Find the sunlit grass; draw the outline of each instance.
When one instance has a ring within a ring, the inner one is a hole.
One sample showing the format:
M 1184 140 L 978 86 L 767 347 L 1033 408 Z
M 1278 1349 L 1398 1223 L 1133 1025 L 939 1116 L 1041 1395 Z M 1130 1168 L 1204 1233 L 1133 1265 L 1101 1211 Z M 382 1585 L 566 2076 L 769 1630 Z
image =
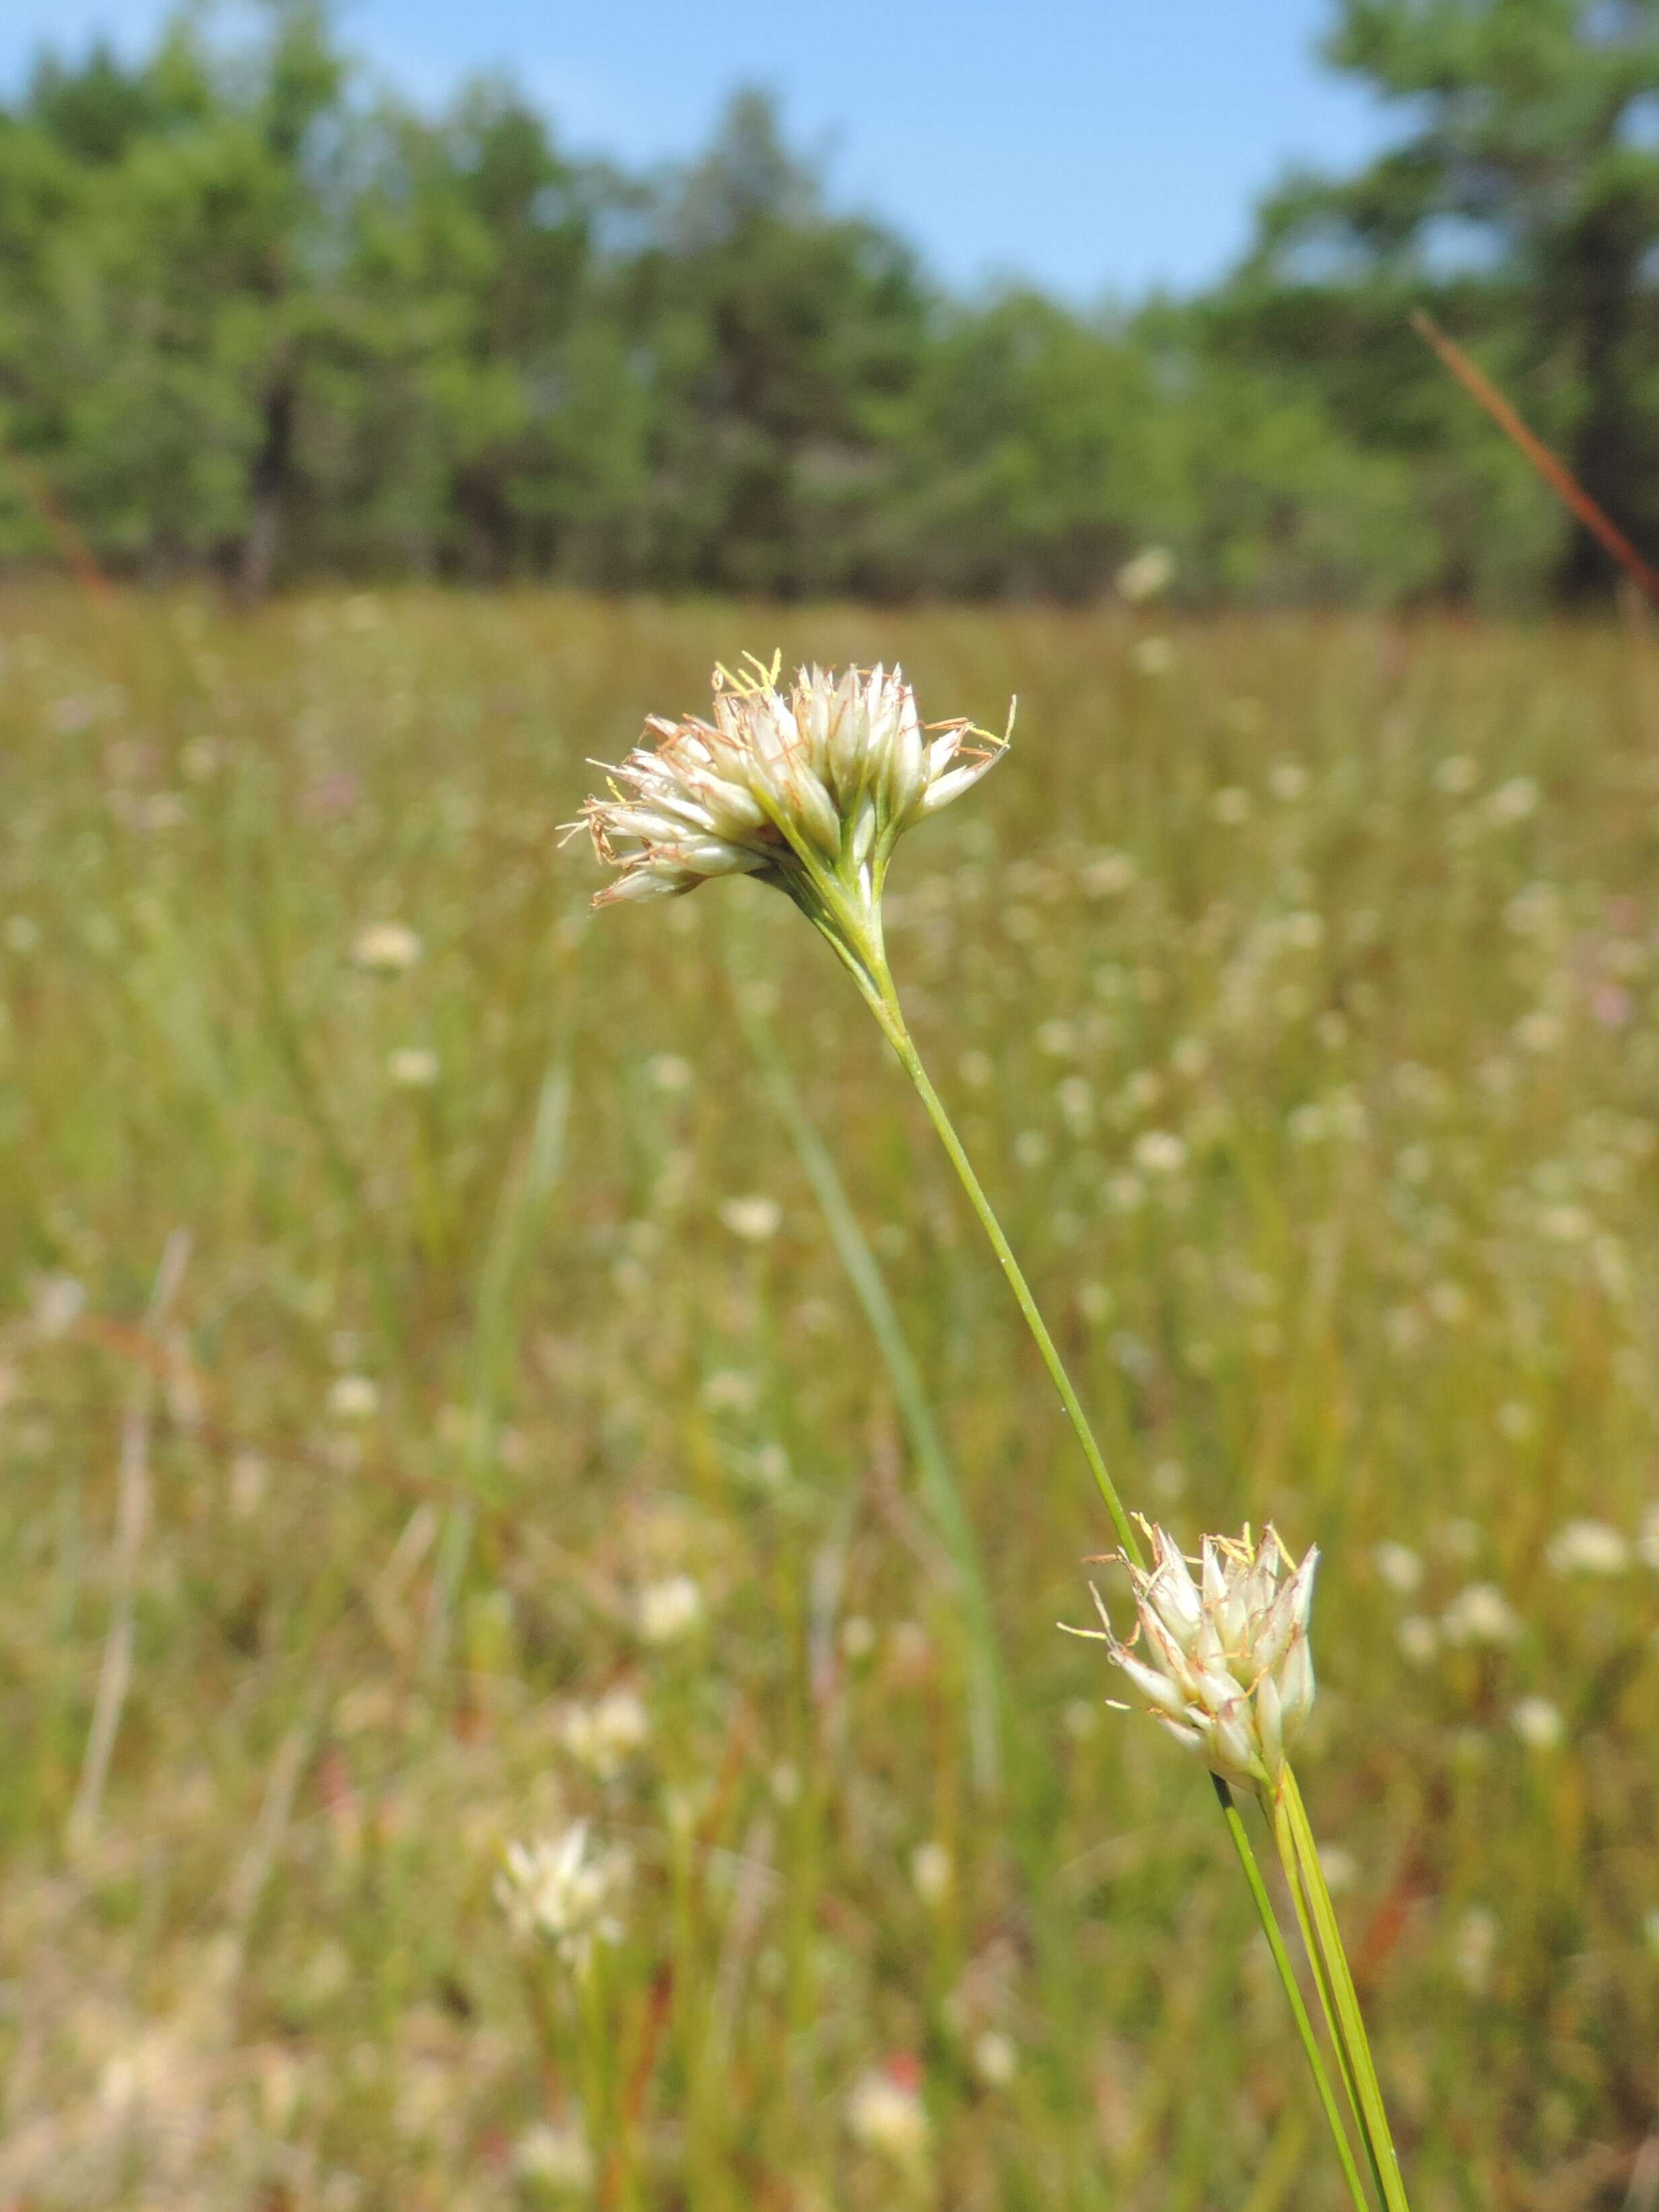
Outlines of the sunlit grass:
M 890 945 L 915 1031 L 1056 1326 L 1126 1492 L 1187 1534 L 1267 1519 L 1324 1553 L 1315 1634 L 1322 1692 L 1299 1756 L 1418 2206 L 1621 2204 L 1659 2103 L 1659 1698 L 1654 1680 L 1659 671 L 1640 638 L 1267 620 L 1171 629 L 1165 655 L 1125 619 L 399 596 L 299 600 L 246 621 L 181 599 L 96 609 L 15 590 L 0 610 L 0 1189 L 7 1212 L 0 1650 L 10 1750 L 0 1792 L 0 2190 L 33 2207 L 506 2205 L 1147 2207 L 1334 2205 L 1273 1975 L 1221 1832 L 1178 1753 L 1109 1711 L 1099 1655 L 1054 1632 L 1088 1607 L 1080 1557 L 1108 1547 L 1051 1393 L 869 1018 L 785 903 L 744 883 L 589 925 L 592 863 L 556 830 L 648 710 L 698 706 L 715 657 L 902 658 L 931 714 L 1022 715 L 1014 758 L 899 853 L 886 900 Z M 996 1796 L 973 1756 L 974 1651 L 902 1406 L 751 1038 L 764 1017 L 868 1237 L 981 1547 L 1014 1723 Z M 493 1893 L 504 1846 L 581 1819 L 629 1868 L 586 1982 L 519 1948 Z M 126 1587 L 132 1650 L 106 1780 L 88 1785 L 87 1747 Z

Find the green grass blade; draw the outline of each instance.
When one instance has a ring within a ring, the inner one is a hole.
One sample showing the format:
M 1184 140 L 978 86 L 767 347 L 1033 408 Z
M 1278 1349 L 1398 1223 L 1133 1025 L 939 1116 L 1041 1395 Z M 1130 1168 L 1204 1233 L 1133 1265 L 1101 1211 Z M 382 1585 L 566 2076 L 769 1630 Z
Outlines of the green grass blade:
M 921 1491 L 950 1560 L 970 1632 L 970 1720 L 976 1779 L 984 1790 L 995 1790 L 1001 1774 L 1004 1692 L 1001 1666 L 977 1540 L 922 1379 L 878 1263 L 768 1023 L 739 987 L 733 989 L 739 1017 L 775 1109 L 788 1133 L 827 1224 L 838 1257 L 862 1308 L 886 1369 L 917 1466 Z

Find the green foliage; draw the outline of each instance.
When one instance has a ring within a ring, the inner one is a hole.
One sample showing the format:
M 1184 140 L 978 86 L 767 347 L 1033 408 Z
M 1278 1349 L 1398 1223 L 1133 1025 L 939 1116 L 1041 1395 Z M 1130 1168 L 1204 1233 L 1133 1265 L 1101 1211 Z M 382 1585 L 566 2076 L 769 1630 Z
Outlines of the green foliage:
M 878 470 L 893 440 L 896 406 L 908 394 L 927 337 L 928 302 L 905 249 L 872 224 L 827 213 L 813 175 L 795 164 L 780 142 L 769 105 L 752 94 L 736 99 L 714 144 L 660 209 L 652 239 L 625 279 L 634 325 L 649 365 L 650 532 L 665 578 L 797 592 L 854 584 L 858 539 Z
M 1328 55 L 1407 108 L 1411 135 L 1355 179 L 1292 180 L 1264 210 L 1259 252 L 1228 307 L 1234 339 L 1258 359 L 1293 365 L 1331 391 L 1343 428 L 1359 442 L 1436 456 L 1444 495 L 1475 524 L 1472 532 L 1446 517 L 1441 584 L 1467 589 L 1504 559 L 1506 510 L 1519 504 L 1503 482 L 1514 473 L 1462 420 L 1468 407 L 1406 332 L 1403 309 L 1425 301 L 1475 343 L 1543 433 L 1563 446 L 1581 482 L 1638 542 L 1659 543 L 1659 397 L 1650 365 L 1659 342 L 1659 9 L 1651 0 L 1342 0 Z M 1605 560 L 1590 538 L 1557 524 L 1564 584 L 1579 591 L 1605 580 Z
M 1403 106 L 1402 142 L 1355 179 L 1291 178 L 1265 205 L 1255 251 L 1209 299 L 1084 313 L 1020 288 L 951 299 L 882 224 L 837 210 L 759 93 L 738 92 L 703 154 L 680 171 L 641 180 L 571 159 L 545 118 L 506 81 L 472 82 L 433 114 L 369 86 L 314 0 L 270 0 L 240 40 L 216 39 L 211 15 L 188 9 L 137 64 L 95 46 L 76 63 L 46 58 L 0 123 L 0 433 L 107 565 L 148 573 L 205 562 L 257 593 L 274 576 L 320 569 L 811 594 L 1097 597 L 1139 545 L 1173 545 L 1184 592 L 1261 601 L 1527 597 L 1552 575 L 1583 588 L 1603 566 L 1407 328 L 1425 301 L 1471 343 L 1638 540 L 1659 543 L 1658 18 L 1651 6 L 1553 0 L 1347 0 L 1328 53 Z M 38 514 L 8 485 L 0 555 L 40 554 Z

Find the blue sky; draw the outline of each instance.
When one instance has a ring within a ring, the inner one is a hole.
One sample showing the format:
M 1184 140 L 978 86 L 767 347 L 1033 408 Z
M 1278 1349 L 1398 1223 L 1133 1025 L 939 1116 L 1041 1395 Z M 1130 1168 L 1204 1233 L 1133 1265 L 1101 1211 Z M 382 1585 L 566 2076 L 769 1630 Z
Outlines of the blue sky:
M 1018 272 L 1079 300 L 1201 283 L 1225 266 L 1248 238 L 1251 203 L 1292 161 L 1346 167 L 1380 142 L 1382 122 L 1362 90 L 1329 76 L 1312 55 L 1329 0 L 838 0 L 834 8 L 749 0 L 344 0 L 338 16 L 346 41 L 410 93 L 434 100 L 469 70 L 506 67 L 544 102 L 571 148 L 645 163 L 684 155 L 707 135 L 725 93 L 740 79 L 774 88 L 795 137 L 827 152 L 836 197 L 889 217 L 921 246 L 933 267 L 957 284 Z M 129 51 L 142 46 L 167 11 L 167 0 L 0 0 L 0 83 L 13 86 L 43 40 L 73 52 L 100 31 Z

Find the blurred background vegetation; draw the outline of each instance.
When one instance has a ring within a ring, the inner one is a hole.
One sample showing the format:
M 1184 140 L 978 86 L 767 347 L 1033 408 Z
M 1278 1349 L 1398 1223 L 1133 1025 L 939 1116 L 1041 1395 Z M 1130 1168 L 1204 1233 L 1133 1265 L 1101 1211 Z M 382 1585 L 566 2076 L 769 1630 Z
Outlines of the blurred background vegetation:
M 428 112 L 367 78 L 320 11 L 280 3 L 231 43 L 186 16 L 144 60 L 44 61 L 0 121 L 0 2212 L 1328 2212 L 1338 2201 L 1271 1969 L 1199 1773 L 1152 1730 L 1107 1712 L 1098 1650 L 1066 1637 L 1106 1528 L 988 1255 L 857 997 L 785 902 L 750 883 L 593 922 L 592 856 L 557 831 L 646 713 L 696 706 L 717 655 L 905 661 L 928 714 L 1021 715 L 1010 760 L 902 852 L 886 912 L 900 988 L 1131 1498 L 1191 1535 L 1270 1516 L 1322 1553 L 1305 1781 L 1422 2212 L 1653 2212 L 1659 2204 L 1659 671 L 1650 624 L 1580 619 L 1607 573 L 1407 324 L 1421 304 L 1468 346 L 1639 544 L 1659 548 L 1659 0 L 1346 0 L 1331 56 L 1399 96 L 1395 149 L 1359 177 L 1287 180 L 1243 264 L 1208 296 L 1085 313 L 1028 289 L 951 297 L 882 226 L 842 210 L 754 92 L 683 172 L 630 177 L 573 161 L 534 102 L 493 82 Z M 495 1894 L 505 1845 L 582 1820 L 629 1865 L 596 1979 L 519 1946 Z M 1007 1693 L 987 1759 L 962 1587 L 929 1510 L 930 1455 L 961 1486 Z M 878 1359 L 857 1286 L 879 1268 L 925 1420 Z M 1126 559 L 1171 552 L 1173 606 L 1110 600 Z M 80 542 L 125 591 L 28 574 Z M 860 1247 L 824 1195 L 813 1132 L 830 1146 Z
M 1637 631 L 1259 613 L 1147 627 L 1129 610 L 764 608 L 516 592 L 287 592 L 248 615 L 204 590 L 117 595 L 100 611 L 61 586 L 9 592 L 0 720 L 0 2203 L 12 2212 L 1334 2212 L 1342 2196 L 1250 1905 L 1197 1766 L 1143 1722 L 1112 1712 L 1100 1650 L 1067 1637 L 1109 1528 L 1040 1365 L 919 1109 L 847 978 L 783 899 L 747 882 L 591 920 L 592 855 L 556 837 L 602 756 L 748 639 L 839 661 L 901 653 L 928 711 L 1023 709 L 1009 761 L 901 848 L 886 899 L 890 948 L 916 1032 L 1050 1316 L 1126 1495 L 1187 1534 L 1267 1517 L 1324 1552 L 1313 1629 L 1322 1686 L 1302 1764 L 1420 2212 L 1652 2212 L 1659 2114 L 1659 681 Z M 884 1371 L 803 1151 L 738 1017 L 768 1023 L 879 1267 L 977 1537 L 1009 1697 L 1000 1780 L 972 1757 L 965 1616 L 902 1396 Z M 521 1954 L 491 1895 L 505 1844 L 582 1818 L 635 1863 L 591 2006 L 556 1960 Z
M 1139 544 L 1167 544 L 1194 599 L 1519 601 L 1600 588 L 1604 567 L 1408 331 L 1409 308 L 1425 304 L 1481 358 L 1638 543 L 1659 538 L 1659 16 L 1647 0 L 1341 0 L 1328 54 L 1396 105 L 1398 143 L 1358 176 L 1290 178 L 1261 209 L 1253 251 L 1209 296 L 1077 310 L 1027 288 L 953 298 L 882 223 L 839 209 L 761 92 L 739 91 L 702 156 L 679 171 L 637 177 L 569 158 L 550 118 L 508 80 L 471 82 L 437 112 L 413 104 L 355 65 L 323 7 L 280 0 L 237 38 L 216 38 L 212 14 L 184 13 L 147 58 L 43 58 L 0 125 L 0 558 L 38 558 L 55 509 L 112 568 L 152 577 L 206 565 L 253 592 L 304 574 L 551 579 L 603 587 L 1089 599 Z M 949 158 L 995 161 L 994 144 Z

